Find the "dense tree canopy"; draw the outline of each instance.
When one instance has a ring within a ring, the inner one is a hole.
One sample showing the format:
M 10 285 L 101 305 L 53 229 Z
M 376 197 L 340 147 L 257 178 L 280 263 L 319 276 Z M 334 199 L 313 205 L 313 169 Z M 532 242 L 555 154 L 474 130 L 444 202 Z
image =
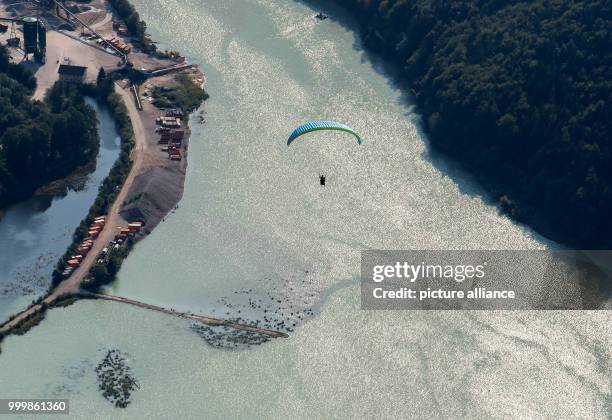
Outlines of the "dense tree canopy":
M 30 195 L 33 190 L 51 180 L 66 176 L 77 167 L 87 163 L 97 156 L 98 148 L 95 111 L 84 102 L 83 98 L 76 87 L 58 83 L 49 91 L 45 104 L 31 99 L 32 90 L 35 86 L 35 80 L 30 72 L 20 66 L 10 63 L 5 48 L 0 46 L 0 207 Z
M 433 144 L 437 149 L 456 157 L 477 174 L 494 193 L 508 212 L 557 240 L 584 248 L 611 248 L 612 243 L 612 158 L 610 154 L 612 123 L 612 3 L 606 0 L 335 0 L 357 14 L 363 25 L 365 44 L 401 66 L 402 75 L 408 78 L 413 88 Z

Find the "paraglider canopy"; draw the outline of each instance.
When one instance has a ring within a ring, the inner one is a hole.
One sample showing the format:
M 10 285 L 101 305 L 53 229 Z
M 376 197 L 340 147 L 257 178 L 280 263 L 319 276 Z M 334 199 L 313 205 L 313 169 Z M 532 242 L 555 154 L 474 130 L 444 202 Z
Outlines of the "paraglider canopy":
M 344 124 L 332 121 L 313 121 L 297 127 L 290 136 L 287 142 L 288 146 L 299 137 L 305 134 L 315 131 L 328 130 L 343 131 L 352 134 L 357 140 L 358 144 L 361 144 L 361 139 L 357 132 L 348 126 Z

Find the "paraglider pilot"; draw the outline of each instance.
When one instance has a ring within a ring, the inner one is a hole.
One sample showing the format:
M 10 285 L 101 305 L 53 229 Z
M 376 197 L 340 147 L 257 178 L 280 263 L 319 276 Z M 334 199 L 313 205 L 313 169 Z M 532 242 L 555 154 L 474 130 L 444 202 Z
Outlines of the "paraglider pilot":
M 320 175 L 320 184 L 321 186 L 325 186 L 326 182 L 326 177 L 324 175 Z

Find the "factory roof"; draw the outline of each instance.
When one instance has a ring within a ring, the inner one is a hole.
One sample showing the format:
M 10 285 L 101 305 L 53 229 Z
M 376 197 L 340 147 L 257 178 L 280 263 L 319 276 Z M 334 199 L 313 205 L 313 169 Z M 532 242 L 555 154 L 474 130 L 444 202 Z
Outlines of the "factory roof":
M 59 68 L 58 73 L 60 74 L 74 76 L 84 76 L 86 73 L 87 67 L 68 65 L 62 64 Z

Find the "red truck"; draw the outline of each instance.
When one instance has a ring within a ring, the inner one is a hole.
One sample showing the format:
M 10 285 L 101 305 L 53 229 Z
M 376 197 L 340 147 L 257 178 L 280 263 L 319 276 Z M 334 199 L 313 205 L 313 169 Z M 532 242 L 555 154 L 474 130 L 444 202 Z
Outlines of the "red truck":
M 184 131 L 179 130 L 175 130 L 177 131 L 167 132 L 162 134 L 160 139 L 158 143 L 161 144 L 167 144 L 170 142 L 181 142 L 184 137 Z

